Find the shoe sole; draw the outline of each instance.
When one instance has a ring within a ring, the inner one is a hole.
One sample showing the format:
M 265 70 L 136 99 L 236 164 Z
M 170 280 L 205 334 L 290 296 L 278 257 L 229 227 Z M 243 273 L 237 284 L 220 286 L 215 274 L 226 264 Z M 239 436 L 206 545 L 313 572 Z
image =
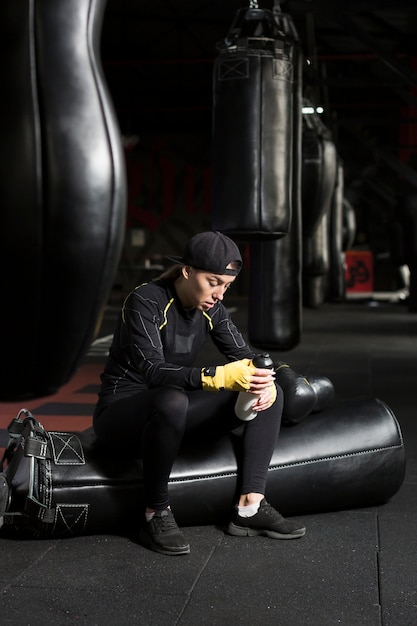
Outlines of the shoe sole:
M 240 537 L 244 537 L 265 536 L 272 539 L 282 539 L 287 540 L 292 539 L 296 539 L 304 536 L 306 532 L 306 528 L 301 528 L 296 530 L 291 533 L 281 533 L 277 531 L 262 529 L 256 529 L 245 527 L 237 526 L 231 522 L 227 529 L 228 534 Z
M 190 546 L 189 544 L 175 548 L 164 548 L 150 541 L 148 537 L 140 536 L 139 537 L 139 541 L 142 546 L 156 552 L 166 555 L 182 555 L 190 553 Z
M 181 549 L 173 550 L 169 550 L 161 548 L 157 546 L 151 545 L 147 546 L 145 546 L 156 552 L 161 554 L 174 556 L 181 555 L 189 554 L 190 552 L 190 546 L 186 546 L 179 548 Z

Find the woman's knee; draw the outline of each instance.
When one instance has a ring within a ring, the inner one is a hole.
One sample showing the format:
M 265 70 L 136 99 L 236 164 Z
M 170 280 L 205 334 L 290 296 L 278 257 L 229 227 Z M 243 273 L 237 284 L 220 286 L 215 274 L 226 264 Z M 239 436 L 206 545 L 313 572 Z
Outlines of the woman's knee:
M 161 388 L 155 396 L 153 406 L 154 410 L 153 415 L 154 418 L 163 420 L 164 425 L 180 430 L 184 429 L 187 417 L 189 402 L 187 394 L 183 391 L 179 389 L 169 388 Z

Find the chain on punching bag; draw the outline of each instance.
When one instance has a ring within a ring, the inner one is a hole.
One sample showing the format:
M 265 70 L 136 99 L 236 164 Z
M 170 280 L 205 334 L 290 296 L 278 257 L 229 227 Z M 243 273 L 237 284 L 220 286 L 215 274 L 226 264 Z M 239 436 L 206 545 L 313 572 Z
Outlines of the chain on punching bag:
M 286 236 L 272 241 L 255 242 L 250 244 L 249 322 L 248 326 L 250 342 L 256 347 L 267 350 L 290 350 L 299 343 L 302 324 L 302 295 L 301 291 L 302 247 L 301 201 L 301 148 L 302 71 L 303 59 L 301 50 L 294 37 L 294 57 L 293 106 L 291 111 L 293 136 L 291 201 L 293 207 L 290 233 Z M 288 29 L 293 28 L 289 18 L 287 17 Z
M 50 394 L 69 380 L 91 343 L 111 287 L 123 240 L 126 190 L 123 156 L 119 133 L 99 61 L 99 42 L 105 2 L 92 0 L 23 0 L 1 3 L 0 35 L 7 52 L 7 63 L 4 62 L 0 119 L 0 178 L 2 192 L 0 226 L 1 306 L 2 351 L 0 373 L 0 401 Z
M 237 238 L 248 241 L 275 239 L 288 233 L 291 223 L 293 134 L 292 129 L 294 50 L 296 45 L 292 21 L 275 7 L 273 12 L 258 8 L 254 1 L 248 8 L 239 10 L 226 38 L 219 46 L 219 55 L 214 65 L 213 144 L 213 200 L 212 227 Z

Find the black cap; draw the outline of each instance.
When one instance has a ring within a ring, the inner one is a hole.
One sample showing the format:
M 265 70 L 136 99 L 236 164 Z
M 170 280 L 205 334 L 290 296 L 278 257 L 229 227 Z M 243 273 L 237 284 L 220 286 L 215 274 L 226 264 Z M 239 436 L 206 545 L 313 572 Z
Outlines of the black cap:
M 194 236 L 187 242 L 183 257 L 176 257 L 168 256 L 167 259 L 179 264 L 192 266 L 197 269 L 220 275 L 226 275 L 237 276 L 242 266 L 242 258 L 238 246 L 230 238 L 218 231 L 205 231 Z M 237 269 L 232 269 L 226 267 L 233 262 L 237 264 Z

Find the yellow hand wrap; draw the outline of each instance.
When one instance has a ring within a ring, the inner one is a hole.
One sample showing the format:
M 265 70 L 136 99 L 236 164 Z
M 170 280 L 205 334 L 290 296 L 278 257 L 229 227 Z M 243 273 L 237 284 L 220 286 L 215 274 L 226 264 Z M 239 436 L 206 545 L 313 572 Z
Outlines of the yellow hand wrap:
M 204 390 L 213 391 L 218 391 L 225 389 L 239 392 L 249 390 L 250 386 L 250 379 L 253 375 L 256 369 L 251 363 L 251 359 L 242 359 L 242 360 L 229 363 L 222 366 L 216 366 L 215 376 L 206 375 L 204 368 L 201 373 L 202 386 Z

